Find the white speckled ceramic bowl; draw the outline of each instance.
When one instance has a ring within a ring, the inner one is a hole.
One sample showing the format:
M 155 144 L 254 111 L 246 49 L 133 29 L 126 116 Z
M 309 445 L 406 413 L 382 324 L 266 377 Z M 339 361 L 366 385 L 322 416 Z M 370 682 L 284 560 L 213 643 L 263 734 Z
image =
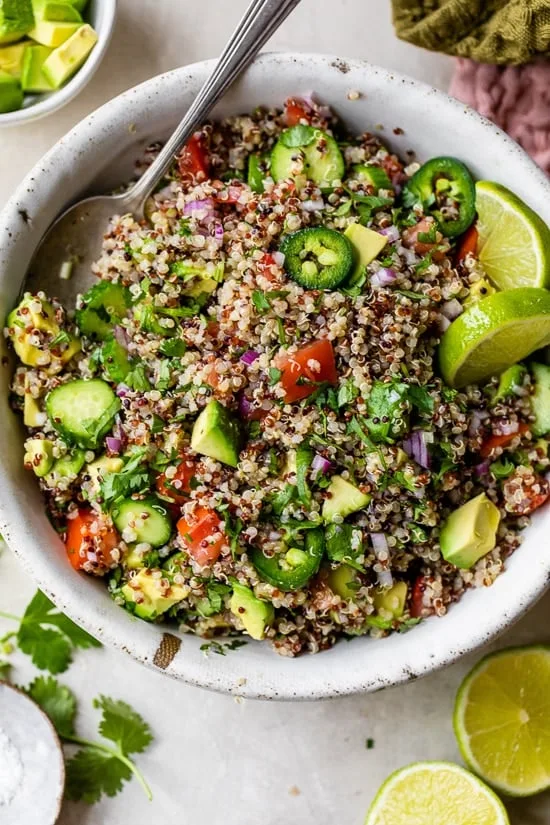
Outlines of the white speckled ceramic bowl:
M 62 545 L 47 519 L 36 483 L 22 467 L 22 429 L 7 403 L 11 367 L 6 363 L 1 372 L 0 485 L 0 530 L 40 586 L 66 613 L 100 639 L 171 676 L 189 683 L 244 696 L 289 699 L 327 697 L 375 690 L 420 676 L 446 665 L 490 640 L 521 616 L 546 589 L 550 572 L 548 541 L 550 510 L 536 514 L 523 545 L 508 562 L 506 571 L 491 588 L 471 591 L 442 618 L 429 619 L 408 633 L 377 641 L 364 638 L 338 644 L 328 652 L 292 660 L 279 657 L 267 645 L 252 642 L 225 656 L 203 656 L 200 639 L 189 636 L 178 637 L 172 629 L 136 620 L 112 602 L 103 583 L 72 571 Z M 314 55 L 267 54 L 258 61 L 216 110 L 216 116 L 246 112 L 261 104 L 280 105 L 286 97 L 313 90 L 337 112 L 354 132 L 383 129 L 382 135 L 398 153 L 414 149 L 420 159 L 442 154 L 455 155 L 465 161 L 476 176 L 507 184 L 550 223 L 550 185 L 542 173 L 513 141 L 477 114 L 438 91 L 365 63 Z M 118 97 L 87 118 L 57 144 L 30 173 L 0 216 L 0 314 L 3 318 L 15 302 L 34 248 L 49 223 L 69 202 L 89 192 L 97 192 L 126 179 L 139 147 L 170 132 L 205 78 L 212 64 L 200 63 L 158 77 Z M 351 89 L 360 92 L 360 98 L 352 103 L 346 96 Z
M 84 64 L 73 77 L 58 90 L 45 94 L 26 96 L 23 108 L 12 112 L 0 114 L 0 128 L 4 127 L 17 126 L 39 119 L 57 111 L 72 100 L 81 92 L 91 79 L 100 65 L 111 39 L 116 17 L 116 6 L 117 0 L 90 0 L 84 14 L 85 22 L 89 22 L 98 34 L 98 41 Z

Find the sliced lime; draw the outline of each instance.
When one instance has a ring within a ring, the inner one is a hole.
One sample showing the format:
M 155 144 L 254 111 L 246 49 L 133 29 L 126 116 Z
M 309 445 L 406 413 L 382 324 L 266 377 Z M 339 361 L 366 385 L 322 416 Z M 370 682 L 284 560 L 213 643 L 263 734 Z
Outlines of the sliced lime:
M 439 349 L 439 363 L 444 380 L 452 387 L 463 387 L 469 384 L 481 382 L 500 373 L 538 349 L 550 344 L 550 290 L 525 287 L 494 294 L 468 307 L 450 326 L 443 335 Z
M 550 230 L 541 218 L 520 199 L 503 186 L 489 181 L 479 181 L 476 185 L 476 207 L 478 215 L 477 228 L 479 234 L 478 247 L 479 258 L 487 275 L 499 289 L 503 290 L 529 286 L 534 287 L 550 286 Z
M 443 762 L 417 762 L 399 770 L 390 776 L 381 787 L 366 817 L 365 825 L 404 825 L 408 823 L 416 825 L 503 825 L 510 825 L 504 806 L 493 791 L 476 777 L 455 764 Z
M 527 796 L 550 787 L 550 647 L 532 646 L 507 649 L 488 656 L 481 661 L 464 680 L 457 695 L 454 714 L 454 728 L 462 755 L 469 767 L 498 790 L 513 796 Z

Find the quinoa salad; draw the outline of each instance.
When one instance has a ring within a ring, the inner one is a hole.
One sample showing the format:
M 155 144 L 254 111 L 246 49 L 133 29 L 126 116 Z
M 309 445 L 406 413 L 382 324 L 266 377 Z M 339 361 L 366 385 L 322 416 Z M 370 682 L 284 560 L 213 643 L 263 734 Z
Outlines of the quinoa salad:
M 50 519 L 66 546 L 68 561 L 77 571 L 102 578 L 116 603 L 142 620 L 164 622 L 206 638 L 240 635 L 266 641 L 284 657 L 325 650 L 344 637 L 402 632 L 430 615 L 443 616 L 468 588 L 491 585 L 521 541 L 521 530 L 549 495 L 550 370 L 542 356 L 489 367 L 459 351 L 466 337 L 457 326 L 509 292 L 498 290 L 480 255 L 480 195 L 469 171 L 457 158 L 439 157 L 422 163 L 397 157 L 374 133 L 351 137 L 327 106 L 295 97 L 279 111 L 264 109 L 204 126 L 187 145 L 139 222 L 131 215 L 114 216 L 105 231 L 102 256 L 92 268 L 97 282 L 70 307 L 51 295 L 26 293 L 6 321 L 5 333 L 17 357 L 11 401 L 27 428 L 24 465 L 37 476 Z M 152 145 L 144 160 L 150 163 L 159 147 Z

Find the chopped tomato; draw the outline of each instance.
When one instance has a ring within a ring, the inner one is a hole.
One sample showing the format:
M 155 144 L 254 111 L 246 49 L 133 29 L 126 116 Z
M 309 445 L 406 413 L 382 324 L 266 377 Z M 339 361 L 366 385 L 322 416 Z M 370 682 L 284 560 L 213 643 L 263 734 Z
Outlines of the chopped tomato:
M 403 232 L 403 245 L 414 250 L 417 254 L 422 256 L 431 253 L 434 261 L 440 260 L 446 255 L 444 250 L 435 248 L 443 245 L 444 239 L 442 235 L 436 228 L 435 222 L 431 219 L 423 218 L 416 225 L 406 228 Z M 433 235 L 435 229 L 435 241 L 431 242 L 418 240 L 418 235 L 421 233 Z
M 421 618 L 428 615 L 433 612 L 432 608 L 426 607 L 424 604 L 424 593 L 426 589 L 427 582 L 425 576 L 419 575 L 415 581 L 412 589 L 410 607 L 410 612 L 411 618 Z
M 311 110 L 305 101 L 298 98 L 289 98 L 285 103 L 285 116 L 286 122 L 289 127 L 292 127 L 304 122 L 308 124 L 311 122 Z
M 156 480 L 156 486 L 157 490 L 161 495 L 171 499 L 178 505 L 185 503 L 191 490 L 191 481 L 195 474 L 196 470 L 195 462 L 189 459 L 184 458 L 177 467 L 175 475 L 168 479 L 165 473 L 160 474 Z
M 116 564 L 118 557 L 113 557 L 113 552 L 118 546 L 120 542 L 120 535 L 104 517 L 87 508 L 81 508 L 75 517 L 67 520 L 66 549 L 69 560 L 75 570 L 82 570 L 99 575 L 103 575 Z
M 468 254 L 476 255 L 479 234 L 475 225 L 472 225 L 463 235 L 458 245 L 455 256 L 455 261 L 457 264 L 461 262 L 466 258 Z
M 207 179 L 209 174 L 209 164 L 207 154 L 204 148 L 201 135 L 200 133 L 195 133 L 183 149 L 178 159 L 178 167 L 180 175 L 184 179 L 191 178 L 201 181 Z
M 504 435 L 492 435 L 484 440 L 479 451 L 481 456 L 484 458 L 488 458 L 496 448 L 502 447 L 503 448 L 509 445 L 517 437 L 524 434 L 530 430 L 529 425 L 522 422 L 519 423 L 517 431 Z
M 180 535 L 190 556 L 202 567 L 217 561 L 223 547 L 227 542 L 220 519 L 216 512 L 206 507 L 198 507 L 191 518 L 182 517 L 177 524 L 177 528 Z
M 300 349 L 292 355 L 284 355 L 275 359 L 274 364 L 281 372 L 280 381 L 285 391 L 285 399 L 286 403 L 292 403 L 306 397 L 316 390 L 319 384 L 326 383 L 333 385 L 338 382 L 333 346 L 330 341 L 323 339 L 314 342 Z

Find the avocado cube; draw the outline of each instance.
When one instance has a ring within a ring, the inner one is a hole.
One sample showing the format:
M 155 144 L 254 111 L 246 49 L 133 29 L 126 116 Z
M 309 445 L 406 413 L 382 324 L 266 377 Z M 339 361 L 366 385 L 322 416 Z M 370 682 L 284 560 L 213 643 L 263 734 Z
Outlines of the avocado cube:
M 121 590 L 122 596 L 131 608 L 133 613 L 140 618 L 151 621 L 164 613 L 187 596 L 189 589 L 171 582 L 164 576 L 158 577 L 159 570 L 152 568 L 142 568 Z
M 36 20 L 34 26 L 29 33 L 29 37 L 38 43 L 55 49 L 71 37 L 83 24 L 78 23 L 62 22 L 57 22 L 42 20 Z
M 531 399 L 532 410 L 535 417 L 533 432 L 536 436 L 543 436 L 550 433 L 550 366 L 538 363 L 533 363 L 531 367 L 535 384 L 535 389 Z
M 70 78 L 84 63 L 98 40 L 97 34 L 91 26 L 84 24 L 73 35 L 54 51 L 46 61 L 43 68 L 44 73 L 54 88 L 58 88 Z
M 49 440 L 37 438 L 30 438 L 25 443 L 24 465 L 28 469 L 32 469 L 37 477 L 42 477 L 46 475 L 52 467 L 54 462 L 53 453 L 53 444 Z
M 44 63 L 48 56 L 52 53 L 52 49 L 46 46 L 38 45 L 28 46 L 25 54 L 23 64 L 21 82 L 22 88 L 24 92 L 37 93 L 52 91 L 53 87 L 43 73 L 42 69 Z
M 355 592 L 355 586 L 358 582 L 357 573 L 355 569 L 346 564 L 341 564 L 329 572 L 328 579 L 328 584 L 331 590 L 344 600 L 352 600 Z
M 68 454 L 56 460 L 50 471 L 44 479 L 49 487 L 57 487 L 60 479 L 64 479 L 72 481 L 78 476 L 85 463 L 85 451 L 77 449 Z
M 0 47 L 0 70 L 8 73 L 14 77 L 19 79 L 21 75 L 24 55 L 29 43 L 26 41 L 21 43 L 17 43 L 9 46 Z
M 272 624 L 274 617 L 274 610 L 272 605 L 257 598 L 251 589 L 245 586 L 235 583 L 233 586 L 233 592 L 230 602 L 230 611 L 241 621 L 245 631 L 255 640 L 261 640 L 265 638 L 266 629 Z
M 372 262 L 380 253 L 384 248 L 388 242 L 388 238 L 373 230 L 356 223 L 348 226 L 344 233 L 353 246 L 355 252 L 356 264 L 355 269 L 350 276 L 351 283 L 362 274 L 363 268 Z
M 38 403 L 29 392 L 26 392 L 24 397 L 23 410 L 23 418 L 25 426 L 32 428 L 41 426 L 45 420 L 45 414 L 41 411 Z
M 104 455 L 87 465 L 86 472 L 90 480 L 86 488 L 86 494 L 88 498 L 97 498 L 101 493 L 101 484 L 107 475 L 120 472 L 124 466 L 124 462 L 121 458 Z
M 0 43 L 8 43 L 16 41 L 22 38 L 32 27 L 34 23 L 34 15 L 31 0 L 0 0 Z
M 483 492 L 453 512 L 442 525 L 439 538 L 442 554 L 445 560 L 461 569 L 469 569 L 481 558 L 491 551 L 496 546 L 496 536 L 500 521 L 500 514 L 498 509 Z
M 240 433 L 239 427 L 237 422 L 226 408 L 216 400 L 212 399 L 200 414 L 195 423 L 192 431 L 191 444 L 192 449 L 200 454 L 208 456 L 232 467 L 237 467 L 239 459 Z
M 399 619 L 404 613 L 408 590 L 408 586 L 406 582 L 401 581 L 396 583 L 392 587 L 382 590 L 378 590 L 374 593 L 373 600 L 374 606 L 377 612 L 383 611 L 391 613 L 393 619 Z
M 327 497 L 323 504 L 322 515 L 325 522 L 332 522 L 339 517 L 343 519 L 349 515 L 357 511 L 365 508 L 369 503 L 371 499 L 370 495 L 363 493 L 356 487 L 340 476 L 334 476 L 331 481 L 329 486 L 326 491 Z
M 0 71 L 0 113 L 6 113 L 20 109 L 23 103 L 23 93 L 18 79 L 12 75 L 4 71 Z
M 56 22 L 74 22 L 83 23 L 82 18 L 78 10 L 68 2 L 63 2 L 63 0 L 33 0 L 33 6 L 35 19 Z

